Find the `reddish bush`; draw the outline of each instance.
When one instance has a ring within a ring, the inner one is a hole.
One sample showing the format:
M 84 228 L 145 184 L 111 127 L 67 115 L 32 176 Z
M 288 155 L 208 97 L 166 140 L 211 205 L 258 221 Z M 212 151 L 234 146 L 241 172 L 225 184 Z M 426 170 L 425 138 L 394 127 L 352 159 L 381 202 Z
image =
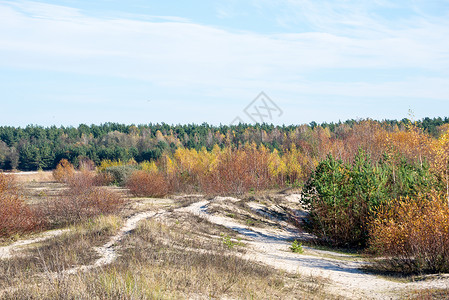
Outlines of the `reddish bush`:
M 133 195 L 140 196 L 161 197 L 166 196 L 169 192 L 169 184 L 167 180 L 164 175 L 158 172 L 135 171 L 127 181 L 127 186 L 130 190 Z
M 109 214 L 118 211 L 124 203 L 123 197 L 119 194 L 106 188 L 95 186 L 96 182 L 96 176 L 90 172 L 81 172 L 76 174 L 69 179 L 69 188 L 65 190 L 55 199 L 48 200 L 44 208 L 45 214 L 49 222 L 55 225 L 59 225 L 72 223 L 102 214 Z
M 36 230 L 43 224 L 39 218 L 24 202 L 19 189 L 12 175 L 0 174 L 0 237 L 7 237 L 15 234 L 19 234 Z
M 79 189 L 84 190 L 84 189 L 92 187 L 96 185 L 95 174 L 91 172 L 87 171 L 82 171 L 84 172 L 78 172 L 74 173 L 71 177 L 70 176 L 66 182 L 68 184 L 70 188 L 75 189 Z
M 96 173 L 93 180 L 95 186 L 107 186 L 111 185 L 114 181 L 114 178 L 108 173 Z
M 215 168 L 209 171 L 204 171 L 198 175 L 201 190 L 206 193 L 211 194 L 241 194 L 250 191 L 251 189 L 258 190 L 266 189 L 272 187 L 277 178 L 270 178 L 268 164 L 268 153 L 249 148 L 232 150 L 222 155 L 216 164 Z
M 79 187 L 79 188 L 83 189 L 89 186 L 105 186 L 109 185 L 113 182 L 113 178 L 107 173 L 98 173 L 91 171 L 84 170 L 82 171 L 75 172 L 72 176 L 68 177 L 66 182 L 70 187 L 75 188 Z

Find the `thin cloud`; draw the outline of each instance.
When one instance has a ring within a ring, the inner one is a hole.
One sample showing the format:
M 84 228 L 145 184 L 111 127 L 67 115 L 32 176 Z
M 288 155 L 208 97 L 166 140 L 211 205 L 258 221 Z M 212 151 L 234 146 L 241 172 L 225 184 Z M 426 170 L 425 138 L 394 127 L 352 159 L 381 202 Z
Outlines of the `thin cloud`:
M 88 16 L 76 9 L 34 2 L 0 2 L 0 28 L 9 28 L 0 32 L 0 53 L 5 59 L 0 62 L 0 66 L 14 68 L 25 68 L 143 80 L 164 88 L 183 87 L 195 88 L 201 93 L 207 94 L 217 90 L 234 95 L 250 90 L 271 89 L 299 94 L 361 96 L 368 94 L 377 97 L 419 97 L 437 99 L 447 99 L 448 92 L 449 46 L 449 25 L 438 18 L 425 20 L 416 15 L 391 27 L 368 12 L 374 7 L 388 7 L 392 2 L 378 1 L 367 6 L 368 0 L 357 6 L 355 1 L 344 1 L 335 6 L 322 1 L 297 1 L 291 0 L 282 2 L 315 27 L 315 31 L 292 34 L 266 34 L 229 31 L 210 26 L 196 24 L 177 17 L 158 17 L 169 22 L 123 18 L 103 18 Z M 339 83 L 323 80 L 307 81 L 307 73 L 330 68 L 353 68 L 365 72 L 382 68 L 387 69 L 416 68 L 435 73 L 429 78 L 405 78 L 397 82 L 386 82 L 380 83 L 352 81 Z M 420 20 L 410 26 L 410 20 Z

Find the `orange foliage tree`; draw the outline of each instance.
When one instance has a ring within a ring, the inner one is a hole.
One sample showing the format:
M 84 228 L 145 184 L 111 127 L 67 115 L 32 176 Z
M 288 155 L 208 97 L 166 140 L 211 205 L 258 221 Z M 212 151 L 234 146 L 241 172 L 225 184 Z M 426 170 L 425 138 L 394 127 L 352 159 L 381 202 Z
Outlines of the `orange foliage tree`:
M 428 195 L 421 195 L 417 197 L 394 200 L 380 209 L 377 217 L 373 222 L 370 231 L 371 241 L 371 249 L 386 258 L 377 262 L 377 266 L 387 270 L 411 273 L 432 272 L 430 273 L 449 272 L 449 208 L 444 196 L 435 193 Z
M 66 159 L 62 159 L 59 163 L 56 168 L 53 172 L 53 176 L 55 180 L 62 183 L 66 183 L 67 182 L 73 177 L 75 173 L 75 169 L 71 163 Z

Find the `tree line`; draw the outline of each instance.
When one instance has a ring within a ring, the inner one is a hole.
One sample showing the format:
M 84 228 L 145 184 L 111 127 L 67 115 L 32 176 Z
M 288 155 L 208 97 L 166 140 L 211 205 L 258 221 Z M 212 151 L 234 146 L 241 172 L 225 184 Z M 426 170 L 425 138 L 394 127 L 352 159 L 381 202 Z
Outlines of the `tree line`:
M 99 125 L 89 125 L 82 124 L 77 127 L 46 127 L 31 125 L 24 128 L 7 126 L 0 127 L 0 169 L 7 170 L 17 169 L 25 171 L 54 169 L 60 160 L 65 159 L 77 166 L 82 159 L 89 159 L 98 164 L 103 160 L 120 161 L 134 160 L 137 162 L 158 160 L 165 153 L 173 154 L 179 148 L 211 151 L 216 146 L 223 148 L 227 147 L 240 148 L 247 144 L 262 145 L 271 151 L 277 150 L 282 153 L 293 146 L 313 157 L 322 158 L 326 155 L 326 144 L 330 141 L 345 141 L 357 135 L 369 135 L 369 128 L 362 132 L 361 128 L 367 121 L 388 131 L 404 130 L 411 123 L 410 119 L 377 121 L 369 120 L 350 120 L 343 122 L 318 124 L 314 122 L 302 125 L 278 126 L 270 124 L 241 124 L 233 126 L 224 125 L 214 126 L 205 123 L 201 124 L 174 125 L 164 124 L 129 125 L 114 123 L 107 123 Z M 431 136 L 438 137 L 443 126 L 449 123 L 449 117 L 443 118 L 427 118 L 414 122 L 414 126 L 418 127 Z

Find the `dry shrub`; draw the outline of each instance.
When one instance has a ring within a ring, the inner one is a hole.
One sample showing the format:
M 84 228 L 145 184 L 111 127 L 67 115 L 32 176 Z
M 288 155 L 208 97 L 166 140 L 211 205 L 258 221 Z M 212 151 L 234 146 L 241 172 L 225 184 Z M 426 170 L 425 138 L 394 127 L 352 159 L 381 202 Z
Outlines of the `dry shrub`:
M 21 195 L 20 189 L 18 187 L 13 176 L 0 173 L 0 237 L 8 237 L 15 234 L 20 234 L 36 230 L 43 224 L 38 216 L 25 203 Z
M 64 183 L 68 182 L 70 179 L 75 173 L 75 169 L 71 163 L 66 159 L 62 159 L 59 163 L 56 168 L 53 172 L 53 176 L 55 180 L 59 182 Z
M 221 155 L 216 163 L 216 165 L 211 171 L 204 170 L 198 175 L 199 179 L 199 184 L 203 192 L 210 194 L 242 194 L 251 190 L 262 190 L 272 187 L 275 178 L 270 177 L 268 165 L 269 159 L 268 152 L 258 150 L 254 148 L 245 147 L 245 149 L 231 150 Z
M 85 171 L 81 171 L 83 172 L 78 172 L 74 173 L 71 177 L 70 176 L 66 182 L 72 189 L 78 189 L 83 190 L 89 187 L 96 186 L 96 176 L 93 172 Z
M 130 177 L 127 182 L 127 186 L 130 190 L 132 194 L 136 196 L 140 196 L 161 197 L 166 196 L 169 192 L 169 185 L 167 180 L 164 175 L 158 172 L 136 171 Z
M 64 190 L 59 197 L 47 201 L 44 209 L 48 220 L 53 224 L 58 225 L 68 224 L 91 218 L 98 215 L 114 213 L 119 210 L 124 203 L 124 200 L 120 194 L 103 187 L 99 187 L 95 186 L 96 182 L 96 176 L 90 172 L 81 172 L 76 174 L 70 178 L 68 189 Z
M 75 188 L 79 188 L 83 189 L 87 186 L 105 186 L 109 185 L 113 182 L 113 178 L 107 173 L 97 173 L 93 171 L 84 170 L 82 171 L 78 171 L 68 178 L 66 182 L 70 187 Z
M 430 273 L 449 272 L 449 209 L 448 204 L 444 196 L 432 194 L 427 196 L 420 196 L 413 199 L 407 198 L 393 201 L 389 207 L 385 206 L 372 224 L 370 232 L 371 238 L 371 249 L 386 258 L 378 261 L 376 266 L 381 269 L 389 271 L 397 271 L 407 273 Z
M 99 186 L 107 186 L 111 185 L 114 181 L 114 178 L 108 173 L 96 173 L 94 176 L 94 185 Z
M 84 171 L 94 171 L 96 168 L 96 166 L 94 162 L 90 159 L 86 157 L 83 157 L 79 159 L 78 165 L 79 170 Z
M 90 160 L 84 159 L 80 161 L 80 171 L 76 171 L 72 164 L 68 160 L 64 159 L 60 161 L 57 167 L 53 172 L 53 176 L 55 180 L 62 183 L 66 183 L 72 186 L 81 185 L 81 186 L 92 185 L 98 186 L 107 185 L 111 184 L 114 180 L 111 174 L 102 172 L 98 173 L 94 172 L 95 168 L 94 163 Z

